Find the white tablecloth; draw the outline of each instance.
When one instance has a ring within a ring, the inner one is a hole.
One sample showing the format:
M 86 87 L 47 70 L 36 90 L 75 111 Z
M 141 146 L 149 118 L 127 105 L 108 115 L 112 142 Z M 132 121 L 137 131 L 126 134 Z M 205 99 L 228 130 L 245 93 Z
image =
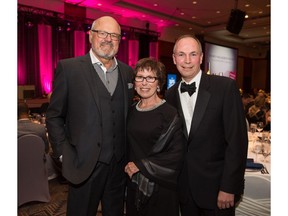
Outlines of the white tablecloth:
M 246 170 L 245 175 L 245 183 L 244 194 L 242 200 L 239 204 L 236 209 L 236 216 L 269 216 L 271 211 L 270 210 L 271 185 L 270 184 L 271 169 L 270 162 L 271 158 L 269 155 L 264 162 L 263 154 L 258 154 L 256 162 L 256 155 L 253 151 L 253 145 L 255 144 L 255 140 L 250 132 L 248 135 L 249 139 L 248 158 L 253 158 L 254 162 L 261 163 L 265 166 L 269 173 L 270 174 L 263 174 L 258 170 Z

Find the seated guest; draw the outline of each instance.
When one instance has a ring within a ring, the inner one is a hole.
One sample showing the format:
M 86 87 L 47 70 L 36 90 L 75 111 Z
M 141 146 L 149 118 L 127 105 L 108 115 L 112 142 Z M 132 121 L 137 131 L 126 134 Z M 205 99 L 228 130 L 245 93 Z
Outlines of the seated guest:
M 48 153 L 49 151 L 49 142 L 46 134 L 46 130 L 44 125 L 39 124 L 32 122 L 30 118 L 29 117 L 29 109 L 26 103 L 18 103 L 18 137 L 28 134 L 34 134 L 40 136 L 43 140 L 45 144 L 45 152 Z
M 253 96 L 248 93 L 246 93 L 244 92 L 241 96 L 242 101 L 245 114 L 245 116 L 248 112 L 249 108 L 253 105 L 254 105 L 254 100 Z
M 29 118 L 29 109 L 26 103 L 18 103 L 18 138 L 24 135 L 29 134 L 33 134 L 38 136 L 42 138 L 45 144 L 45 148 L 46 164 L 48 175 L 48 180 L 55 178 L 57 175 L 51 160 L 49 153 L 49 142 L 46 134 L 46 130 L 45 126 L 41 124 L 35 123 Z
M 263 130 L 266 131 L 271 131 L 271 110 L 272 109 L 268 108 L 265 114 L 265 122 L 266 120 L 265 125 Z
M 40 114 L 45 114 L 49 105 L 52 92 L 51 92 L 47 94 L 47 97 L 48 101 L 47 102 L 42 104 L 40 108 Z
M 262 122 L 265 124 L 265 109 L 264 111 L 265 99 L 266 101 L 265 97 L 261 96 L 257 96 L 254 101 L 254 105 L 252 105 L 249 109 L 247 114 L 246 115 L 247 119 L 249 122 L 249 124 L 253 123 Z

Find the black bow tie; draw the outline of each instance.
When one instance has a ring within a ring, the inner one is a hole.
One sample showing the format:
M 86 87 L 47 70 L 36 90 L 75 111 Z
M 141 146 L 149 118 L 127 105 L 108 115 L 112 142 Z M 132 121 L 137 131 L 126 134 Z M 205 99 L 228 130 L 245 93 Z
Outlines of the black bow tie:
M 196 91 L 196 87 L 195 82 L 194 82 L 190 84 L 186 84 L 184 81 L 182 84 L 181 82 L 181 87 L 180 89 L 181 93 L 186 92 L 188 92 L 190 96 Z

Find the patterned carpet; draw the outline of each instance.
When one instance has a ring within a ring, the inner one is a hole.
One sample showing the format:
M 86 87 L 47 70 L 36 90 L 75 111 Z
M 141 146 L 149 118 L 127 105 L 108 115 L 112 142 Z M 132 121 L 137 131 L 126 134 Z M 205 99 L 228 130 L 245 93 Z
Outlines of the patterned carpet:
M 51 198 L 50 202 L 46 203 L 37 202 L 33 202 L 27 203 L 21 206 L 18 210 L 18 216 L 65 216 L 66 214 L 66 206 L 68 189 L 68 185 L 66 184 L 60 184 L 57 178 L 54 179 L 49 181 L 49 187 Z
M 40 202 L 32 202 L 24 204 L 18 208 L 18 216 L 66 216 L 67 197 L 68 193 L 68 185 L 67 183 L 63 183 L 63 178 L 60 182 L 57 177 L 54 179 L 49 181 L 49 189 L 51 198 L 50 202 L 46 203 Z M 98 211 L 96 215 L 97 216 L 102 216 L 101 210 L 101 206 L 99 205 Z
M 58 178 L 49 181 L 49 189 L 51 198 L 50 202 L 46 203 L 36 202 L 32 202 L 24 204 L 18 208 L 18 216 L 66 216 L 66 209 L 68 190 L 68 184 L 59 182 Z M 102 216 L 101 209 L 99 208 L 96 216 Z

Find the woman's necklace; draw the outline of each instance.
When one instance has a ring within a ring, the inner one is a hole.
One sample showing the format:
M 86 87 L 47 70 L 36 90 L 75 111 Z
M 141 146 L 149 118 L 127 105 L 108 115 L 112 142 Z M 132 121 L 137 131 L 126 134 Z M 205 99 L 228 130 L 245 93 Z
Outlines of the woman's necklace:
M 139 111 L 145 111 L 143 112 L 148 111 L 150 111 L 155 109 L 167 101 L 164 99 L 163 98 L 160 102 L 150 107 L 146 108 L 140 108 L 139 105 L 140 105 L 142 101 L 140 100 L 136 105 L 136 109 Z

